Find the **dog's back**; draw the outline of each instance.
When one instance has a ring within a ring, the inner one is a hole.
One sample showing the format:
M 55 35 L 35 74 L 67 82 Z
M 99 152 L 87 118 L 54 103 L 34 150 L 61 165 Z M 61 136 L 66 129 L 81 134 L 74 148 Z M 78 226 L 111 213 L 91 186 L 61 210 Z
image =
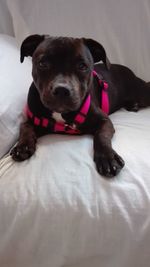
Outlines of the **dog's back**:
M 95 67 L 98 72 L 102 74 L 103 78 L 108 82 L 109 86 L 110 111 L 110 113 L 112 113 L 119 109 L 123 107 L 130 111 L 136 111 L 141 108 L 145 107 L 150 106 L 150 82 L 147 83 L 143 80 L 137 77 L 130 69 L 125 66 L 117 64 L 112 64 L 108 72 L 103 64 L 97 64 Z

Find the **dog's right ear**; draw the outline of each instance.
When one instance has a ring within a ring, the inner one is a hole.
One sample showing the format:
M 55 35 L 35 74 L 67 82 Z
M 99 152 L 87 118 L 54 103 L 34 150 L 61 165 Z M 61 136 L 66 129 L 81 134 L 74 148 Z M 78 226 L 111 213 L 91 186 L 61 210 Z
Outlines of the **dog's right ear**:
M 43 41 L 44 41 L 45 38 L 49 36 L 45 35 L 40 35 L 34 34 L 36 35 L 31 35 L 26 38 L 23 42 L 21 46 L 20 53 L 20 58 L 21 64 L 24 60 L 24 57 L 28 56 L 32 56 L 35 50 L 39 44 Z

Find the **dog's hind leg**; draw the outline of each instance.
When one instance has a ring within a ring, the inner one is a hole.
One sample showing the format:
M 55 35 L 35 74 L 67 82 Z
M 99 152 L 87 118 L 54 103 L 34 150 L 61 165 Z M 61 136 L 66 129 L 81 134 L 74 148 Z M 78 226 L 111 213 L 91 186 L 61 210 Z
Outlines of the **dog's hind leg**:
M 125 102 L 124 107 L 127 111 L 137 112 L 140 108 L 138 102 L 135 102 L 131 100 L 132 101 L 129 101 Z
M 137 78 L 136 83 L 137 87 L 136 85 L 137 94 L 136 95 L 137 103 L 139 107 L 140 108 L 144 108 L 150 106 L 150 82 L 146 82 L 139 78 Z
M 135 76 L 134 82 L 130 86 L 130 91 L 128 91 L 129 94 L 124 104 L 124 108 L 129 111 L 137 112 L 139 109 L 144 108 L 150 106 L 150 82 L 146 82 L 143 80 Z

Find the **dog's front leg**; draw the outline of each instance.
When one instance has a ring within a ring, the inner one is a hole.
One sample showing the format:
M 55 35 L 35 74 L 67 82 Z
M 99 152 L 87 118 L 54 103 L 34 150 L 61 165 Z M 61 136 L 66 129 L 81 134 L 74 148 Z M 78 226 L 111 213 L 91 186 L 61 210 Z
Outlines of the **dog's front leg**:
M 18 143 L 17 144 L 11 151 L 12 158 L 16 161 L 21 161 L 25 160 L 29 158 L 33 155 L 35 151 L 37 138 L 34 129 L 34 128 L 28 121 L 26 122 L 21 124 L 20 130 L 20 134 Z
M 101 126 L 101 128 L 96 131 L 94 137 L 94 160 L 96 164 L 97 169 L 100 174 L 105 176 L 108 177 L 112 177 L 118 174 L 121 169 L 122 169 L 124 165 L 124 161 L 123 160 L 113 149 L 111 143 L 111 139 L 115 131 L 112 123 L 108 117 L 106 120 L 104 120 Z

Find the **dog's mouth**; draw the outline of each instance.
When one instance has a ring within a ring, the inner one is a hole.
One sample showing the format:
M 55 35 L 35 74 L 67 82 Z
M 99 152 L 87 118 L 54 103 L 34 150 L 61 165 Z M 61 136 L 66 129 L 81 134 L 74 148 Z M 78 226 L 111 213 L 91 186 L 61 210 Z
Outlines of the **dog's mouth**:
M 81 104 L 81 99 L 78 97 L 71 99 L 73 98 L 63 98 L 65 99 L 58 98 L 60 99 L 56 98 L 56 99 L 51 97 L 41 96 L 41 100 L 44 106 L 51 111 L 52 111 L 60 113 L 67 113 L 78 110 Z
M 40 97 L 43 104 L 43 105 L 51 111 L 54 111 L 60 113 L 66 113 L 78 110 L 80 107 L 85 96 L 86 92 L 87 91 L 83 88 L 80 88 L 79 85 L 77 87 L 69 86 L 66 84 L 58 83 L 60 84 L 58 84 L 54 86 L 43 88 L 43 90 L 40 90 Z

